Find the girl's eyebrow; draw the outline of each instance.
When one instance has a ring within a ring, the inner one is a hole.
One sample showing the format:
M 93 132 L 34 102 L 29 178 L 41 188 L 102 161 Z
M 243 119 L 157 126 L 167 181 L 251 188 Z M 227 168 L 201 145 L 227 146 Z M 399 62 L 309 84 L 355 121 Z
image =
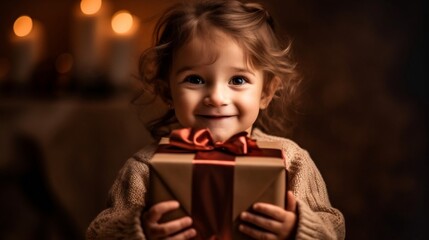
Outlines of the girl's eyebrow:
M 175 72 L 175 75 L 177 75 L 183 72 L 194 69 L 196 67 L 190 66 L 184 66 L 180 68 Z
M 249 70 L 250 69 L 244 68 L 236 67 L 232 67 L 230 68 L 237 72 L 246 73 L 250 74 L 254 76 L 255 76 L 255 73 L 254 72 Z
M 231 69 L 235 72 L 251 74 L 251 75 L 256 76 L 254 72 L 249 70 L 250 69 L 238 67 L 231 67 Z M 180 68 L 173 74 L 178 75 L 183 72 L 194 69 L 196 67 L 194 66 L 184 66 Z

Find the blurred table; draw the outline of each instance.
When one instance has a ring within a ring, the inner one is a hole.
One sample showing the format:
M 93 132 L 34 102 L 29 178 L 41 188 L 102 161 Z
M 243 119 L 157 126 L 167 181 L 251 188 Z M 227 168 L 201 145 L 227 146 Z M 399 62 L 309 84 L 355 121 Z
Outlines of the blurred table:
M 112 184 L 119 169 L 126 160 L 142 147 L 151 141 L 150 137 L 138 115 L 129 95 L 124 95 L 101 99 L 84 99 L 77 97 L 67 97 L 53 100 L 29 98 L 0 97 L 0 169 L 4 173 L 17 171 L 32 158 L 26 151 L 25 147 L 17 145 L 17 139 L 24 138 L 33 142 L 40 151 L 43 167 L 49 187 L 77 225 L 82 234 L 90 222 L 105 205 L 108 190 Z

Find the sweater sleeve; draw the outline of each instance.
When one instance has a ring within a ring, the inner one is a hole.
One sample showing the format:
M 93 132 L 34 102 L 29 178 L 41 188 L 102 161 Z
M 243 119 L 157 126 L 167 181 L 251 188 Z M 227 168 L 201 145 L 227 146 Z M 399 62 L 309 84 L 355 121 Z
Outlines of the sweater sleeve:
M 296 234 L 295 239 L 345 239 L 345 227 L 344 218 L 341 212 L 333 207 L 330 203 L 325 183 L 318 169 L 308 153 L 291 140 L 266 134 L 258 129 L 254 129 L 253 133 L 253 137 L 260 140 L 269 141 L 278 141 L 282 143 L 282 147 L 284 151 L 288 176 L 288 189 L 292 191 L 297 201 L 297 213 L 298 217 Z
M 345 239 L 345 229 L 344 218 L 340 211 L 332 207 L 329 199 L 325 183 L 319 171 L 307 152 L 296 146 L 285 150 L 290 152 L 286 154 L 289 158 L 288 173 L 288 187 L 294 194 L 297 200 L 297 206 L 298 224 L 297 228 L 296 239 Z
M 128 160 L 119 172 L 117 177 L 109 193 L 107 208 L 100 213 L 91 223 L 86 232 L 86 237 L 88 240 L 97 239 L 145 239 L 140 220 L 141 213 L 145 205 L 145 199 L 149 178 L 149 167 L 146 163 L 151 151 L 143 151 Z

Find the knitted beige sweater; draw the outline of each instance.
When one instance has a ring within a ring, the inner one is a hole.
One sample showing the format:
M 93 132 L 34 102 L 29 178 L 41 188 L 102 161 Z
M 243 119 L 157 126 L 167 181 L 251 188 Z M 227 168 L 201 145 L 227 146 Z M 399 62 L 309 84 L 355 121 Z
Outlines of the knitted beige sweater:
M 287 139 L 271 136 L 264 133 L 257 129 L 254 129 L 252 135 L 253 139 L 264 141 L 280 141 L 285 154 L 288 173 L 288 187 L 294 194 L 297 200 L 297 207 L 298 223 L 296 235 L 295 239 L 345 239 L 345 227 L 343 215 L 336 209 L 331 206 L 324 181 L 318 170 L 306 151 L 302 149 L 295 143 Z M 93 220 L 88 229 L 86 235 L 87 239 L 145 239 L 140 220 L 141 211 L 146 206 L 145 199 L 149 178 L 149 168 L 147 163 L 153 155 L 156 148 L 156 145 L 150 145 L 140 151 L 127 161 L 121 170 L 109 193 L 108 208 L 103 211 Z

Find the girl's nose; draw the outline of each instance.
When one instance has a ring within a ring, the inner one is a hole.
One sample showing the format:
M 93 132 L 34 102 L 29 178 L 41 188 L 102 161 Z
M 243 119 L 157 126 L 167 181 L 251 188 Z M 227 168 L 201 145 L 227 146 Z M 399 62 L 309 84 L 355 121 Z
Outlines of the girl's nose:
M 229 104 L 230 103 L 230 99 L 228 96 L 228 90 L 219 85 L 215 85 L 210 88 L 209 88 L 208 92 L 203 101 L 204 104 L 208 106 L 216 107 L 225 106 Z

